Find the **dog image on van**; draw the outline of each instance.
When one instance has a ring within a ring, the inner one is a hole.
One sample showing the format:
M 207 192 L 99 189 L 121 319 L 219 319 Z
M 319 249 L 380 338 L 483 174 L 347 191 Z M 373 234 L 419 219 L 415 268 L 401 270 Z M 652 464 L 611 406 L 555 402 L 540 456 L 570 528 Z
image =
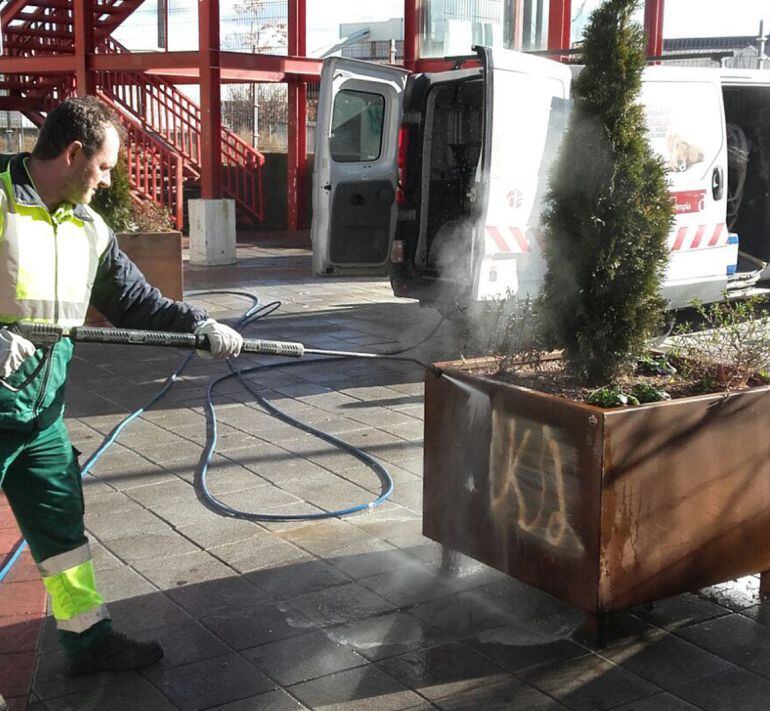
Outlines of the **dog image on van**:
M 667 135 L 668 157 L 668 169 L 675 172 L 686 172 L 694 165 L 704 160 L 704 152 L 696 145 L 686 140 L 676 133 L 670 133 Z

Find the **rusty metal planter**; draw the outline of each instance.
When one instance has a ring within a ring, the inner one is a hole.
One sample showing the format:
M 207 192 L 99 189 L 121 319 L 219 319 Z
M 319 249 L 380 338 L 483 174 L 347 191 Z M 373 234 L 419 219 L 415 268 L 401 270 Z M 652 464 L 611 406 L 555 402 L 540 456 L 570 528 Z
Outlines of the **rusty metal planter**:
M 745 575 L 770 570 L 770 386 L 731 393 L 700 396 L 609 411 L 494 380 L 479 374 L 490 361 L 438 363 L 453 380 L 426 373 L 425 403 L 424 535 L 555 595 L 595 616 Z

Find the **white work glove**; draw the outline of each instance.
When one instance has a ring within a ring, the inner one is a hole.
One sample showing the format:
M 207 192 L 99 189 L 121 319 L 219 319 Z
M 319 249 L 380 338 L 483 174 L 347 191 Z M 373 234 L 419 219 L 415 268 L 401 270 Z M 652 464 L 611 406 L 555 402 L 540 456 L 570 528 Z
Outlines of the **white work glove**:
M 27 339 L 13 332 L 6 329 L 0 329 L 0 377 L 6 379 L 20 367 L 25 359 L 33 355 L 37 348 Z
M 239 356 L 243 342 L 243 338 L 237 331 L 226 325 L 220 323 L 213 319 L 207 319 L 195 329 L 195 335 L 204 335 L 208 337 L 211 348 L 210 352 L 203 350 L 197 350 L 198 354 L 204 357 L 230 358 Z

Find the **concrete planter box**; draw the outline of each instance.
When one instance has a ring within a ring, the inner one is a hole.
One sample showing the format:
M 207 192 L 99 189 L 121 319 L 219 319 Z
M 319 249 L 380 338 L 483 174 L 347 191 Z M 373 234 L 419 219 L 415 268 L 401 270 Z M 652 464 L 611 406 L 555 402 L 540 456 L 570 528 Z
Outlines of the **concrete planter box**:
M 454 381 L 426 373 L 425 403 L 424 535 L 544 590 L 588 612 L 596 623 L 603 613 L 651 601 L 741 576 L 770 571 L 770 386 L 610 410 L 570 401 L 477 375 L 490 361 L 438 363 Z
M 150 283 L 159 289 L 164 296 L 176 300 L 181 300 L 183 295 L 182 244 L 182 234 L 176 230 L 169 232 L 151 232 L 121 233 L 117 234 L 119 246 L 139 268 Z M 104 323 L 104 317 L 91 307 L 87 319 L 88 324 Z

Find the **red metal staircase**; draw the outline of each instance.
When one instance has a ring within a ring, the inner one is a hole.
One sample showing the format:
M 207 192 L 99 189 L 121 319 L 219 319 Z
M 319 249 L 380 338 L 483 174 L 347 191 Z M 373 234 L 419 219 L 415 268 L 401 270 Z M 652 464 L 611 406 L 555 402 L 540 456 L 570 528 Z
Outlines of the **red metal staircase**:
M 183 220 L 182 205 L 185 185 L 197 185 L 201 171 L 201 111 L 199 106 L 169 82 L 158 76 L 125 71 L 121 72 L 98 72 L 97 90 L 100 97 L 117 111 L 127 132 L 127 155 L 130 181 L 137 196 L 154 200 L 168 208 L 177 226 L 181 228 Z M 6 54 L 16 56 L 71 54 L 74 50 L 72 0 L 10 0 L 1 11 Z M 223 196 L 234 200 L 240 216 L 253 222 L 264 219 L 261 171 L 265 156 L 223 126 L 221 137 Z M 72 77 L 7 75 L 0 84 L 9 95 L 32 101 L 38 110 L 48 109 L 75 91 Z M 102 0 L 95 4 L 95 36 L 98 53 L 124 53 L 128 50 L 109 36 L 144 0 Z M 37 111 L 24 111 L 37 124 L 42 117 Z

